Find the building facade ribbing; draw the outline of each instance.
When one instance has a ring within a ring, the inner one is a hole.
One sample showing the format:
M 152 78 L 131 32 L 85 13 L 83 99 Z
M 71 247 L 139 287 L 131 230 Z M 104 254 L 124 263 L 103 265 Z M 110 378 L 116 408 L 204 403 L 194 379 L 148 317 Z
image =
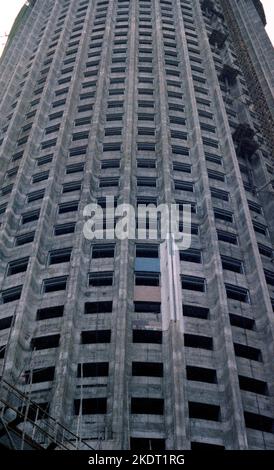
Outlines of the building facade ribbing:
M 27 394 L 55 418 L 95 447 L 99 444 L 102 449 L 201 449 L 207 447 L 233 449 L 274 449 L 274 255 L 273 112 L 273 50 L 264 29 L 264 18 L 260 2 L 247 1 L 149 0 L 35 0 L 23 9 L 0 63 L 0 188 L 0 294 L 0 365 L 3 378 Z M 144 240 L 110 240 L 88 241 L 84 235 L 84 207 L 94 201 L 104 206 L 105 196 L 114 196 L 116 204 L 188 204 L 192 207 L 192 248 L 171 254 L 167 244 Z

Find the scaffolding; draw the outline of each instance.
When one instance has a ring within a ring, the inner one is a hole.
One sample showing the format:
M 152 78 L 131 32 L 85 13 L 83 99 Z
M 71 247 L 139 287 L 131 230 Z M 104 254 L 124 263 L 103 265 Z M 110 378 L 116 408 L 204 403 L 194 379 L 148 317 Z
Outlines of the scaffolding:
M 227 0 L 221 0 L 221 4 L 227 24 L 230 30 L 234 42 L 238 52 L 238 57 L 239 63 L 246 79 L 250 94 L 254 103 L 255 110 L 259 119 L 262 133 L 265 138 L 268 145 L 272 152 L 274 153 L 274 139 L 273 128 L 274 124 L 272 115 L 267 101 L 261 86 L 255 67 L 253 63 L 247 46 L 237 21 L 236 13 Z M 263 21 L 264 21 L 263 9 L 260 1 L 253 0 L 256 7 Z
M 10 327 L 7 344 L 0 349 L 0 353 L 4 353 L 2 371 L 0 381 L 0 447 L 16 450 L 96 450 L 90 446 L 82 436 L 83 394 L 83 386 L 82 382 L 83 374 L 83 365 L 81 365 L 81 385 L 80 408 L 76 434 L 52 417 L 49 413 L 49 403 L 37 403 L 31 399 L 34 372 L 33 367 L 33 355 L 35 352 L 35 348 L 31 348 L 31 353 L 29 361 L 29 370 L 22 369 L 13 384 L 6 380 L 5 372 L 6 368 L 7 355 L 10 344 L 11 338 L 17 315 L 15 311 Z M 18 389 L 16 385 L 22 384 L 23 379 L 24 386 L 28 385 L 28 390 L 22 391 Z
M 237 147 L 237 155 L 244 158 L 247 157 L 251 157 L 259 149 L 259 145 L 255 137 L 255 133 L 254 129 L 250 127 L 249 123 L 239 123 L 233 135 L 233 139 Z
M 34 402 L 26 395 L 2 378 L 0 382 L 0 447 L 12 450 L 88 450 L 94 450 L 89 444 L 68 429 L 48 414 L 43 404 L 38 404 Z

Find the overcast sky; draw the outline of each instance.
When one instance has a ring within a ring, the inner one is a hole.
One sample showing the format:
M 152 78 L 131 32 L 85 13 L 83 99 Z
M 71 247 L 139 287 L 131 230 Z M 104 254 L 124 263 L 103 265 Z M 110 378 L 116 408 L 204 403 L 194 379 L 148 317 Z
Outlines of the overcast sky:
M 8 3 L 1 0 L 0 13 L 0 55 L 1 55 L 5 41 L 6 41 L 6 36 L 9 32 L 15 18 L 20 9 L 27 0 L 8 0 Z M 271 38 L 273 45 L 274 43 L 274 13 L 273 0 L 262 0 L 266 13 L 268 23 L 267 28 L 268 33 Z

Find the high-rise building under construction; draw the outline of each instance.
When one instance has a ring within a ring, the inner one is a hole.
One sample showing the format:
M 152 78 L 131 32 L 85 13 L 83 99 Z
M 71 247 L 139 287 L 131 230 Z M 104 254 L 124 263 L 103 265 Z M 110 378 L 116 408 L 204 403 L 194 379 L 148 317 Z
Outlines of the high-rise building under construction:
M 274 449 L 274 164 L 274 53 L 264 28 L 266 18 L 260 0 L 35 0 L 26 3 L 15 22 L 0 63 L 0 371 L 5 413 L 9 407 L 10 387 L 40 405 L 38 413 L 21 420 L 9 411 L 11 425 L 25 436 L 29 431 L 26 420 L 42 423 L 49 414 L 90 446 L 106 449 Z M 173 251 L 165 240 L 103 238 L 89 241 L 84 232 L 86 205 L 96 202 L 105 210 L 106 196 L 114 196 L 114 205 L 131 204 L 135 209 L 140 205 L 191 204 L 191 246 L 187 250 Z

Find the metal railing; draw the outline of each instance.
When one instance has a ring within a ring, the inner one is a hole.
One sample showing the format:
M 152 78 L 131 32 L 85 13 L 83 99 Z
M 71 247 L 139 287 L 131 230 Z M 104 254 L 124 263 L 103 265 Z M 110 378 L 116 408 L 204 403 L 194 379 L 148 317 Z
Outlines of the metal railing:
M 31 400 L 31 399 L 5 380 L 3 378 L 0 382 L 0 423 L 1 427 L 0 434 L 0 444 L 1 442 L 1 435 L 5 436 L 9 439 L 11 446 L 17 450 L 22 450 L 28 447 L 44 450 L 94 450 L 90 445 L 57 421 L 40 405 Z M 17 439 L 12 439 L 13 435 Z

